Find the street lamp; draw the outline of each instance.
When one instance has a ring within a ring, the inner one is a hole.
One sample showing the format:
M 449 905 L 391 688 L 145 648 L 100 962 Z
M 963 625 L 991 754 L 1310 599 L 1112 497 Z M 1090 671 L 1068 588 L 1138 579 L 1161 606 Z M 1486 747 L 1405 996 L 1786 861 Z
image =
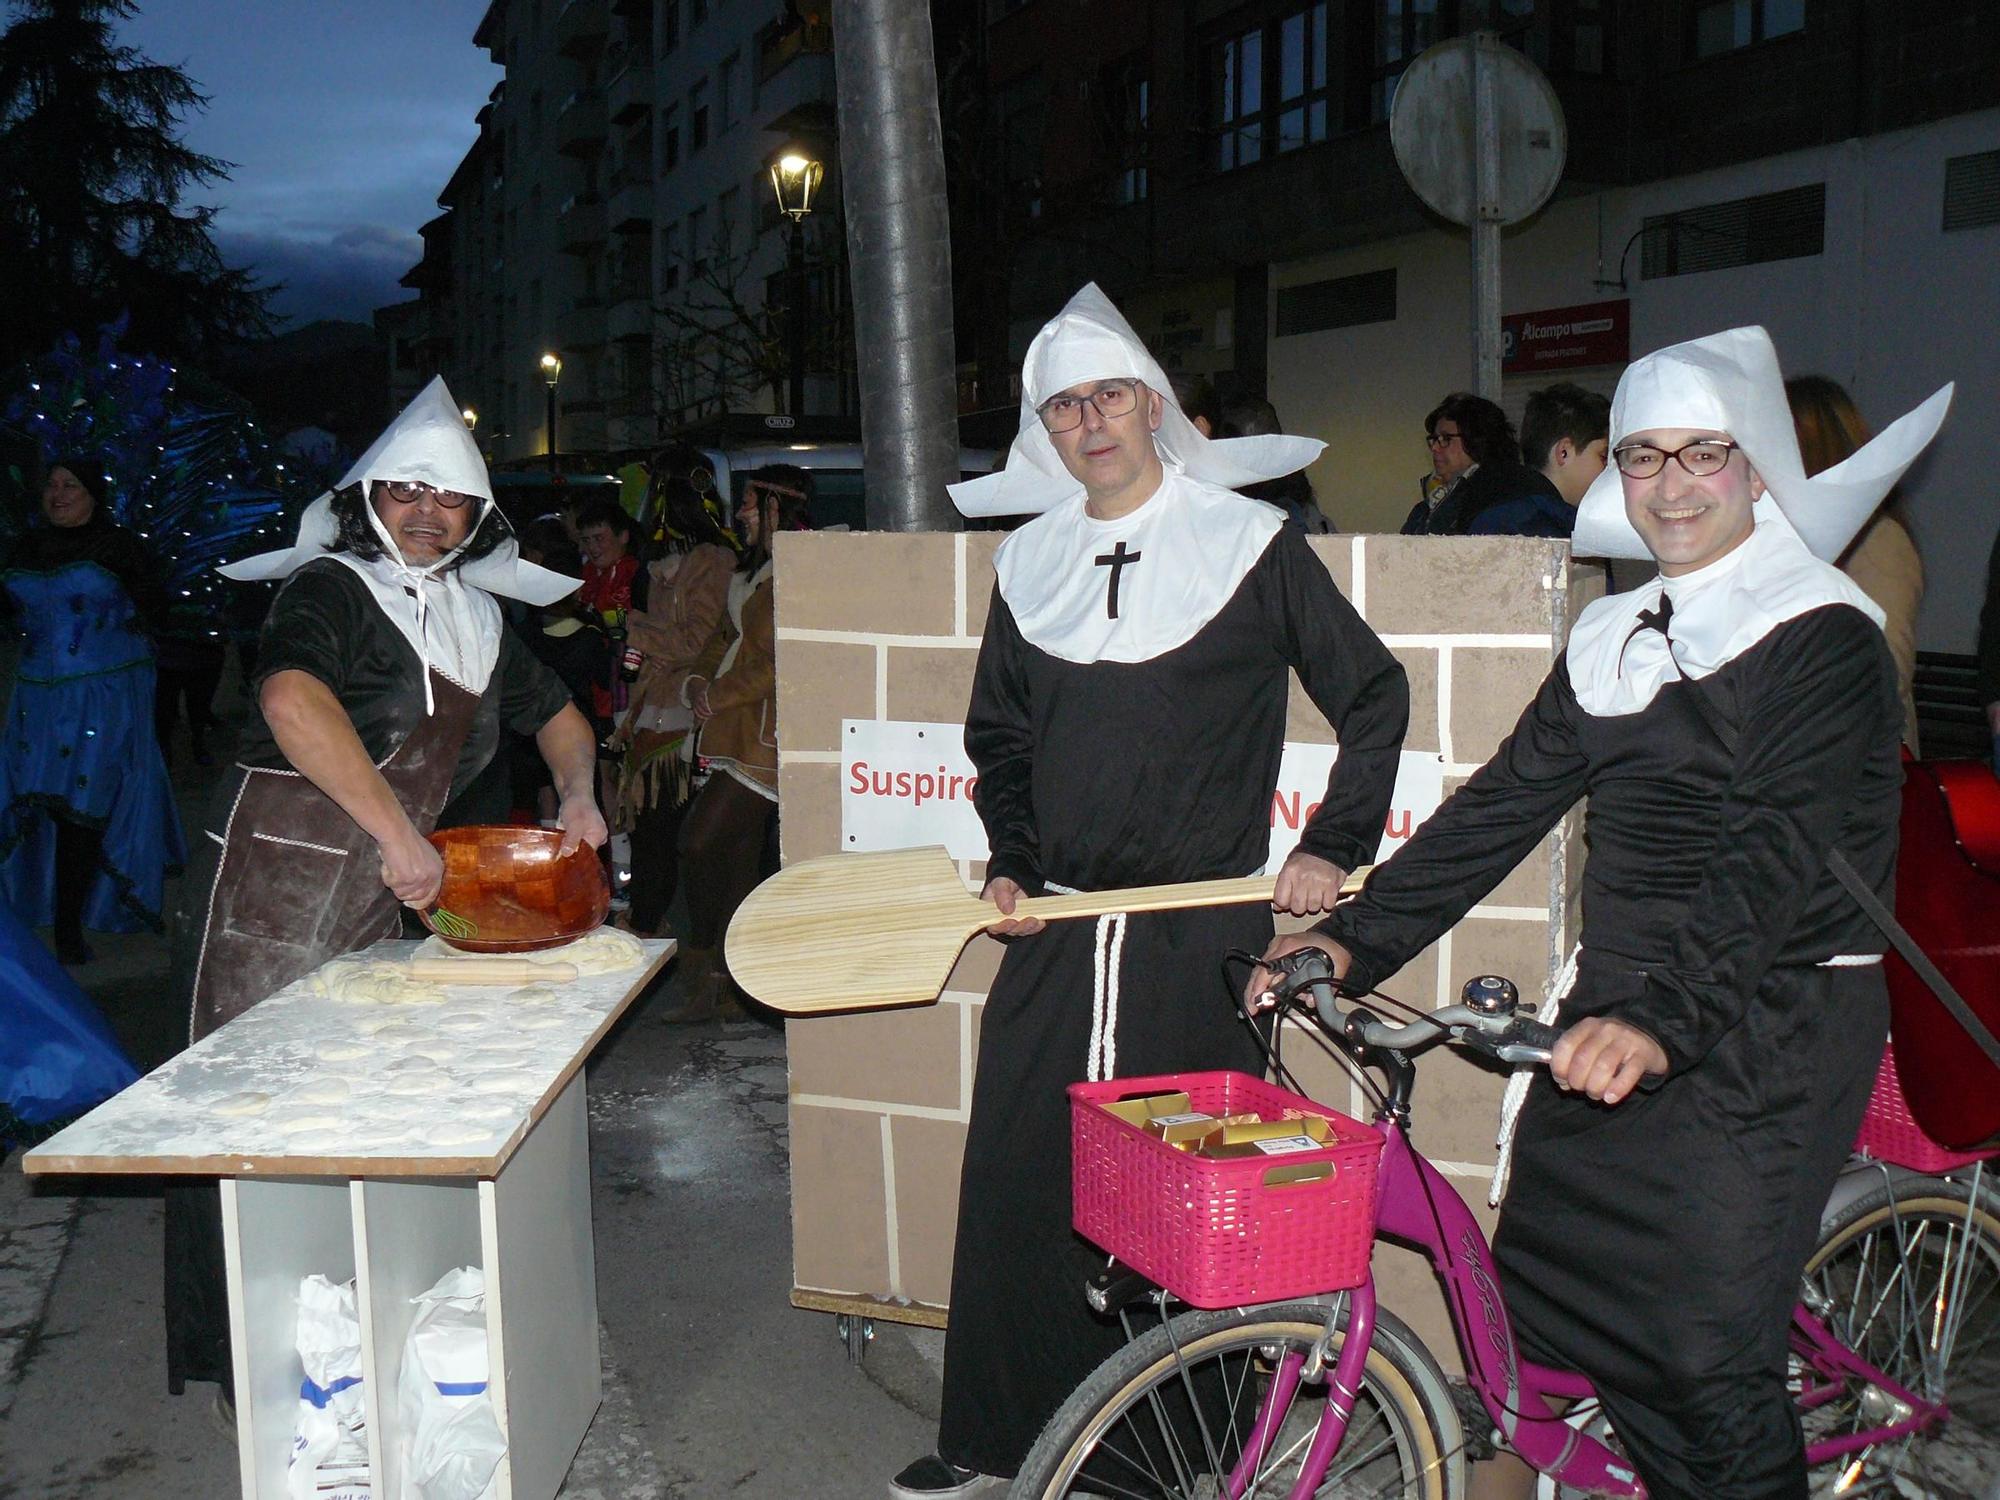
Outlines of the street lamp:
M 823 163 L 793 148 L 771 164 L 769 172 L 778 208 L 791 219 L 788 256 L 790 290 L 788 313 L 789 380 L 788 407 L 792 416 L 800 416 L 803 405 L 805 277 L 803 219 L 809 214 L 824 173 Z
M 562 368 L 562 360 L 555 352 L 545 352 L 538 362 L 546 385 L 546 416 L 547 468 L 552 475 L 556 470 L 557 437 L 556 394 Z
M 462 409 L 461 417 L 469 431 L 476 431 L 478 415 L 475 409 L 469 406 Z

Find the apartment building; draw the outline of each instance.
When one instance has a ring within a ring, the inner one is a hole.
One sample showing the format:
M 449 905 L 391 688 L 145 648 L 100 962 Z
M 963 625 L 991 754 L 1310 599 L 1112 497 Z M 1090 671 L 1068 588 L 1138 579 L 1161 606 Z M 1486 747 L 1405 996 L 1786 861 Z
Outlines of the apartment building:
M 648 448 L 661 434 L 713 412 L 780 410 L 790 372 L 787 327 L 794 287 L 805 288 L 806 412 L 836 410 L 844 392 L 843 313 L 830 28 L 815 7 L 768 0 L 493 0 L 472 37 L 506 72 L 478 117 L 480 134 L 438 196 L 442 214 L 423 227 L 424 255 L 402 280 L 418 297 L 377 313 L 391 341 L 392 383 L 403 387 L 440 371 L 478 418 L 477 435 L 496 464 L 544 460 L 550 449 L 544 353 L 559 356 L 554 439 L 559 461 L 602 463 L 608 455 Z M 772 194 L 770 163 L 796 149 L 825 164 L 825 185 L 795 239 Z
M 1444 392 L 1472 384 L 1472 293 L 1466 232 L 1427 213 L 1395 167 L 1386 122 L 1403 69 L 1429 44 L 1483 26 L 1532 57 L 1552 83 L 1567 118 L 1568 166 L 1554 200 L 1503 238 L 1503 321 L 1513 336 L 1503 401 L 1517 412 L 1529 389 L 1563 378 L 1609 390 L 1627 356 L 1743 321 L 1767 324 L 1791 370 L 1832 374 L 1881 423 L 1948 378 L 1959 382 L 1953 418 L 1904 489 L 1930 578 L 1920 629 L 1926 649 L 1968 651 L 1994 525 L 1984 460 L 2000 433 L 2000 112 L 2000 37 L 1980 0 L 1332 0 L 988 0 L 985 39 L 993 161 L 1012 358 L 1047 314 L 1086 278 L 1105 284 L 1169 366 L 1272 398 L 1287 426 L 1331 443 L 1311 475 L 1324 506 L 1350 531 L 1395 529 L 1425 467 L 1421 419 Z M 1525 338 L 1555 328 L 1588 330 L 1589 337 Z

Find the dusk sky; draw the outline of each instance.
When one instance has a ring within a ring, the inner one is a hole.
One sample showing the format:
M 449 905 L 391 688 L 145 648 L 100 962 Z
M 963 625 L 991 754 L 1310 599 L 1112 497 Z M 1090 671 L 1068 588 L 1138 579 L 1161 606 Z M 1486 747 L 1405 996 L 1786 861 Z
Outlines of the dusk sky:
M 290 327 L 325 316 L 365 321 L 374 307 L 415 295 L 396 283 L 421 252 L 417 228 L 437 213 L 436 196 L 476 135 L 474 116 L 502 74 L 470 40 L 488 0 L 141 0 L 141 13 L 122 28 L 121 38 L 159 62 L 181 66 L 211 99 L 208 110 L 187 120 L 183 135 L 192 148 L 236 163 L 230 180 L 190 195 L 193 201 L 217 205 L 216 236 L 226 260 L 286 285 L 273 306 Z

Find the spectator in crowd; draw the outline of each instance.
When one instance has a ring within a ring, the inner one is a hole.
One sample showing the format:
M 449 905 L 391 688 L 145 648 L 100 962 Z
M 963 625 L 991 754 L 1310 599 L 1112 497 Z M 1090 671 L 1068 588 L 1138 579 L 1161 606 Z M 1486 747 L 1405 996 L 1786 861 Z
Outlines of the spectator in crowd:
M 723 509 L 708 459 L 686 443 L 673 443 L 653 455 L 646 515 L 653 518 L 658 559 L 649 565 L 649 607 L 628 616 L 627 646 L 640 657 L 628 708 L 613 737 L 612 748 L 621 755 L 617 794 L 619 819 L 630 822 L 632 843 L 630 929 L 643 935 L 658 934 L 678 886 L 680 829 L 693 789 L 695 720 L 681 693 L 690 676 L 713 677 L 728 643 L 723 629 L 731 580 L 737 563 L 736 541 L 723 524 Z
M 1610 403 L 1606 397 L 1565 381 L 1534 392 L 1528 399 L 1521 428 L 1521 447 L 1527 464 L 1536 466 L 1542 485 L 1530 487 L 1513 499 L 1495 501 L 1471 517 L 1467 534 L 1568 537 L 1574 525 L 1576 504 L 1606 466 Z
M 1449 394 L 1425 419 L 1426 437 L 1432 457 L 1432 473 L 1424 478 L 1424 494 L 1401 527 L 1403 535 L 1465 535 L 1474 519 L 1491 506 L 1545 488 L 1545 480 L 1522 464 L 1514 430 L 1502 409 L 1491 401 L 1464 391 Z
M 680 842 L 681 864 L 700 873 L 687 889 L 690 929 L 681 957 L 689 998 L 668 1020 L 689 1021 L 742 1012 L 735 990 L 720 962 L 719 948 L 731 915 L 762 876 L 765 851 L 778 814 L 774 598 L 771 545 L 777 532 L 810 529 L 814 485 L 809 471 L 790 465 L 769 465 L 751 472 L 737 516 L 737 533 L 744 550 L 726 590 L 730 643 L 712 677 L 688 675 L 681 693 L 699 725 L 697 749 L 710 774 L 686 811 Z
M 628 611 L 645 608 L 647 581 L 638 561 L 638 525 L 619 503 L 607 498 L 590 501 L 577 513 L 576 536 L 585 564 L 580 598 L 584 607 L 598 615 L 614 641 L 621 641 Z M 625 684 L 608 668 L 604 680 L 593 689 L 592 718 L 602 732 L 607 732 L 615 715 L 625 708 Z
M 600 616 L 583 606 L 580 589 L 545 605 L 529 605 L 530 619 L 520 635 L 532 654 L 559 677 L 577 709 L 593 722 L 593 732 L 600 732 L 594 717 L 594 690 L 608 679 L 612 668 L 612 644 Z M 544 825 L 552 825 L 558 809 L 554 781 L 532 738 L 513 735 L 509 768 L 514 805 L 533 806 Z M 580 552 L 557 517 L 532 522 L 519 539 L 522 559 L 568 577 L 580 576 L 583 566 Z
M 1921 559 L 1909 529 L 1899 489 L 1892 488 L 1836 563 L 1884 612 L 1883 628 L 1895 666 L 1904 722 L 1904 741 L 1913 755 L 1919 754 L 1919 734 L 1914 697 L 1917 617 L 1924 590 L 1924 573 Z M 1826 376 L 1806 375 L 1786 380 L 1785 390 L 1794 420 L 1806 475 L 1814 477 L 1842 462 L 1870 440 L 1872 432 L 1844 387 Z
M 207 736 L 221 724 L 212 705 L 227 662 L 227 641 L 204 625 L 168 626 L 160 631 L 155 641 L 157 678 L 153 722 L 163 755 L 169 757 L 181 706 L 185 704 L 194 763 L 206 768 L 213 763 Z
M 166 596 L 151 557 L 136 534 L 112 520 L 103 465 L 87 457 L 70 457 L 51 465 L 41 490 L 41 519 L 0 555 L 0 608 L 25 637 L 0 746 L 0 895 L 26 925 L 53 924 L 56 953 L 65 965 L 90 961 L 84 928 L 115 932 L 160 929 L 165 873 L 182 865 L 187 853 L 153 722 L 156 659 L 147 633 L 164 615 Z
M 1174 372 L 1169 379 L 1175 401 L 1201 436 L 1208 438 L 1220 436 L 1224 418 L 1222 408 L 1213 385 L 1204 375 Z
M 1238 493 L 1276 505 L 1286 513 L 1287 524 L 1307 534 L 1328 534 L 1335 529 L 1326 513 L 1320 508 L 1312 485 L 1304 470 L 1274 479 L 1239 485 Z M 1243 398 L 1228 404 L 1223 410 L 1220 428 L 1203 431 L 1204 436 L 1231 438 L 1284 433 L 1274 404 L 1261 398 Z

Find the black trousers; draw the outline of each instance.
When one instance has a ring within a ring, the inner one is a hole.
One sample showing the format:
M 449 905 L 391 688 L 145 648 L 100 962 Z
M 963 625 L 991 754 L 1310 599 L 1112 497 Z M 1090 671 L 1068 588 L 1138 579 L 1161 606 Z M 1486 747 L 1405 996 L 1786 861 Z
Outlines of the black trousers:
M 56 834 L 54 928 L 59 937 L 81 941 L 83 907 L 101 862 L 104 833 L 101 829 L 58 815 L 54 820 Z
M 719 948 L 731 916 L 759 880 L 769 832 L 778 812 L 778 804 L 720 770 L 712 776 L 688 806 L 681 830 L 679 849 L 682 866 L 692 876 L 687 892 L 690 921 L 689 946 L 701 949 Z

